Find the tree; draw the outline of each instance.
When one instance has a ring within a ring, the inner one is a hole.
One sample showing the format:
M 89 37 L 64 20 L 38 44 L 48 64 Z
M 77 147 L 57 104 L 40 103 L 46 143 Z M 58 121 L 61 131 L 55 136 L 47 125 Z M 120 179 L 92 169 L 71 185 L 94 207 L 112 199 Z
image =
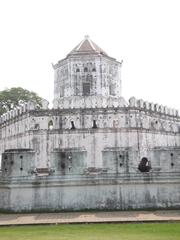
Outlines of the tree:
M 18 106 L 26 102 L 31 101 L 38 105 L 39 106 L 41 106 L 41 102 L 42 98 L 38 96 L 35 92 L 31 91 L 29 91 L 20 87 L 13 87 L 13 88 L 2 90 L 4 91 L 0 91 L 0 115 L 1 115 L 6 112 L 13 109 Z

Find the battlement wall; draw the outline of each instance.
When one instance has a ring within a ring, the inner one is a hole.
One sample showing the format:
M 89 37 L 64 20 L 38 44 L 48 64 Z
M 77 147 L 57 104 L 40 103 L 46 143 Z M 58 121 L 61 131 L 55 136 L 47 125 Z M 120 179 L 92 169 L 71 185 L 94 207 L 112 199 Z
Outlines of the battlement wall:
M 30 159 L 32 165 L 28 167 L 46 168 L 50 166 L 55 168 L 58 173 L 78 174 L 86 168 L 90 167 L 101 168 L 112 168 L 114 173 L 118 155 L 119 165 L 123 161 L 129 163 L 123 166 L 118 165 L 118 169 L 122 172 L 127 170 L 125 166 L 132 171 L 137 171 L 137 167 L 141 158 L 146 157 L 151 160 L 155 169 L 160 167 L 155 163 L 156 159 L 162 158 L 161 171 L 174 171 L 175 167 L 171 167 L 171 162 L 163 163 L 166 159 L 171 159 L 179 170 L 179 159 L 180 119 L 176 111 L 162 111 L 163 107 L 159 108 L 158 107 L 152 108 L 152 104 L 131 98 L 128 105 L 121 97 L 121 107 L 94 108 L 54 109 L 49 109 L 47 103 L 40 109 L 26 105 L 26 108 L 21 107 L 21 111 L 17 115 L 13 115 L 10 110 L 9 116 L 5 121 L 1 123 L 0 134 L 0 153 L 6 153 L 5 156 L 9 158 L 10 163 L 4 159 L 4 169 L 8 169 L 6 175 L 18 174 L 29 174 L 28 170 L 24 167 L 21 171 L 21 161 L 24 165 L 26 160 Z M 64 161 L 69 164 L 69 156 L 76 160 L 63 170 Z M 14 157 L 13 162 L 17 162 L 18 166 L 12 173 L 11 157 Z M 12 149 L 17 150 L 17 154 L 12 153 Z M 22 155 L 21 149 L 26 150 Z M 9 157 L 6 155 L 9 150 Z M 112 159 L 111 164 L 108 159 Z M 31 149 L 31 154 L 28 150 Z M 61 158 L 61 163 L 58 162 Z
M 0 116 L 0 125 L 1 125 L 6 122 L 13 119 L 18 119 L 19 117 L 22 118 L 22 116 L 23 116 L 29 112 L 33 110 L 38 110 L 38 109 L 47 110 L 48 108 L 48 103 L 49 105 L 48 101 L 44 100 L 42 102 L 42 107 L 40 108 L 41 109 L 37 108 L 36 104 L 30 101 L 26 103 L 25 103 L 18 107 L 14 109 L 7 112 Z
M 146 102 L 142 100 L 138 100 L 133 97 L 129 99 L 129 104 L 122 98 L 115 99 L 111 98 L 106 99 L 106 103 L 110 103 L 106 105 L 104 100 L 101 98 L 94 99 L 98 101 L 93 103 L 93 99 L 88 102 L 88 99 L 80 98 L 81 102 L 79 104 L 78 99 L 74 99 L 74 103 L 79 105 L 74 104 L 72 108 L 69 108 L 68 104 L 63 104 L 64 108 L 48 109 L 48 101 L 44 101 L 41 109 L 36 109 L 36 106 L 31 102 L 28 103 L 16 109 L 10 111 L 4 114 L 0 118 L 0 139 L 19 134 L 24 134 L 30 130 L 76 129 L 104 128 L 138 128 L 159 131 L 163 131 L 179 133 L 180 129 L 180 119 L 177 110 L 160 105 Z M 64 103 L 71 100 L 63 99 Z M 86 105 L 81 104 L 83 100 Z
M 53 101 L 54 107 L 54 109 L 61 109 L 59 110 L 66 109 L 86 109 L 93 108 L 91 109 L 102 108 L 113 108 L 115 109 L 125 107 L 133 108 L 151 112 L 152 113 L 156 113 L 173 116 L 173 117 L 177 117 L 179 116 L 179 112 L 175 109 L 169 108 L 166 106 L 164 106 L 150 102 L 144 101 L 141 99 L 139 100 L 132 96 L 129 100 L 129 104 L 125 101 L 123 97 L 116 98 L 111 96 L 107 97 L 99 96 L 94 96 L 84 97 L 74 96 L 72 97 L 68 97 L 64 98 L 56 99 Z
M 129 107 L 132 108 L 140 109 L 146 111 L 148 111 L 152 113 L 157 113 L 165 115 L 168 115 L 174 117 L 178 117 L 179 115 L 179 111 L 175 109 L 169 108 L 166 106 L 160 105 L 156 103 L 157 104 L 150 102 L 152 103 L 145 101 L 144 101 L 141 99 L 139 100 L 134 97 L 131 97 L 129 100 Z

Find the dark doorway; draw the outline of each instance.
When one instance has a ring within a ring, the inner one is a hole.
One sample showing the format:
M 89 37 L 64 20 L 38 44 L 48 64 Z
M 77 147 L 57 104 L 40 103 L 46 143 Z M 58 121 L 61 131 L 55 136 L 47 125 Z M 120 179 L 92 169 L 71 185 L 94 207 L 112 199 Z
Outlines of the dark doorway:
M 90 83 L 83 83 L 83 95 L 86 96 L 90 95 Z

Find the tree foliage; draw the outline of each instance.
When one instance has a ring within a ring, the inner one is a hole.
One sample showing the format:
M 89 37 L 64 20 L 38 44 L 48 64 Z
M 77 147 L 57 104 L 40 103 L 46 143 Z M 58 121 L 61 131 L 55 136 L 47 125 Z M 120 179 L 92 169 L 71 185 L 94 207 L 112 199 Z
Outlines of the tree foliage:
M 4 91 L 0 91 L 0 115 L 8 111 L 13 109 L 18 106 L 26 102 L 31 101 L 38 105 L 39 106 L 41 106 L 41 102 L 42 98 L 38 96 L 35 92 L 31 91 L 29 91 L 20 87 L 13 87 L 13 88 L 2 90 Z

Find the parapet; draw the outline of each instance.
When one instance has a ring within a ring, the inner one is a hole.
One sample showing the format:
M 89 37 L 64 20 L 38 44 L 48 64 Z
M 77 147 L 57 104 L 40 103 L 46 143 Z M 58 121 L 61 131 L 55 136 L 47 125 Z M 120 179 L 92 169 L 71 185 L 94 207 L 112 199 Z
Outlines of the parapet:
M 168 115 L 175 117 L 178 117 L 179 115 L 179 111 L 175 109 L 169 108 L 165 106 L 160 105 L 156 103 L 157 104 L 150 102 L 152 103 L 145 101 L 144 101 L 141 99 L 139 99 L 139 100 L 134 97 L 131 97 L 129 100 L 129 107 L 131 108 L 135 108 L 140 109 L 146 111 L 148 111 L 161 114 Z
M 48 108 L 49 102 L 47 100 L 43 99 L 41 104 L 43 105 L 39 108 L 39 106 L 37 106 L 34 102 L 30 101 L 28 101 L 28 102 L 21 105 L 14 109 L 7 112 L 0 116 L 0 124 L 13 119 L 34 110 L 47 110 Z
M 112 97 L 94 96 L 89 96 L 85 97 L 79 96 L 63 98 L 59 99 L 55 99 L 53 102 L 53 108 L 56 109 L 72 109 L 95 108 L 110 108 L 127 107 L 128 105 L 128 103 L 121 97 Z

